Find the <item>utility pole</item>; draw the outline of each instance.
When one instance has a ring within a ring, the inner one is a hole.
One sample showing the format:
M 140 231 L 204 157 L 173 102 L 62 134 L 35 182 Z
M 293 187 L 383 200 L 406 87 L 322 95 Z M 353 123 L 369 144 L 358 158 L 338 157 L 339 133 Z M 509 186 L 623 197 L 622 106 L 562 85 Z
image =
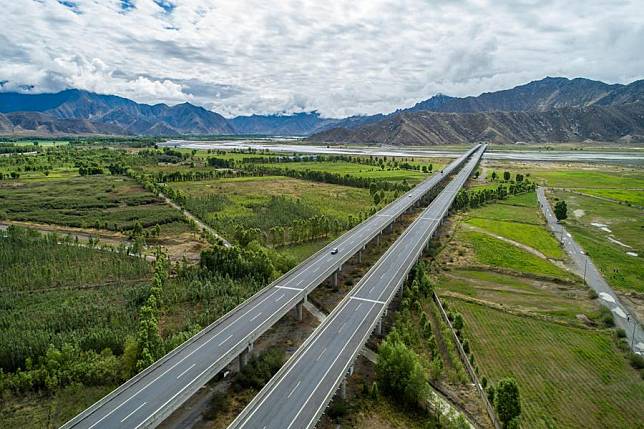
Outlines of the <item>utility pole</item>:
M 582 251 L 582 255 L 583 254 L 586 256 L 584 268 L 584 279 L 583 277 L 584 283 L 586 283 L 586 279 L 587 267 L 589 255 L 587 252 Z

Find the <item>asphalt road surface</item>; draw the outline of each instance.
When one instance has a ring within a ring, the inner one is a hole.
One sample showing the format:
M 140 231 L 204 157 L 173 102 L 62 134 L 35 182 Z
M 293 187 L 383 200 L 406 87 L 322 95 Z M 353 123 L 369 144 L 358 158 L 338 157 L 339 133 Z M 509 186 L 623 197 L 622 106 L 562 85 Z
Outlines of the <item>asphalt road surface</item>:
M 404 281 L 441 221 L 446 215 L 456 195 L 476 166 L 483 152 L 482 148 L 395 242 L 336 308 L 243 411 L 228 429 L 272 429 L 309 428 L 314 426 L 376 326 L 388 304 Z
M 315 254 L 173 351 L 65 424 L 62 428 L 129 428 L 154 427 L 243 351 L 252 347 L 252 343 L 298 303 L 303 301 L 307 294 L 330 276 L 398 217 L 415 204 L 435 186 L 456 169 L 481 146 L 476 146 L 445 167 L 442 173 L 435 174 L 398 199 Z M 339 249 L 335 255 L 330 252 L 333 248 Z
M 560 242 L 576 266 L 579 274 L 583 276 L 585 271 L 586 284 L 598 293 L 601 304 L 609 308 L 614 315 L 615 324 L 626 332 L 629 345 L 634 352 L 644 355 L 644 333 L 640 321 L 625 308 L 592 261 L 591 257 L 587 256 L 583 250 L 566 230 L 564 226 L 558 223 L 550 205 L 545 196 L 543 187 L 538 187 L 537 195 L 549 227 Z

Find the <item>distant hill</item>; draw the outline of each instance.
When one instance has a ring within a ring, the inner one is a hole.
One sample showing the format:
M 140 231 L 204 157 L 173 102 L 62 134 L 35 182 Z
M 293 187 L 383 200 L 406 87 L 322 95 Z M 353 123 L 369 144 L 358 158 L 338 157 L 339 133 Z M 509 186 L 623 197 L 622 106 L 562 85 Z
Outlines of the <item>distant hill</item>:
M 503 144 L 509 144 L 519 142 L 578 142 L 590 139 L 600 141 L 614 141 L 622 138 L 632 140 L 644 141 L 644 103 L 639 102 L 618 106 L 594 106 L 579 108 L 568 107 L 544 111 L 504 112 L 448 113 L 427 111 L 398 113 L 378 122 L 352 129 L 342 128 L 331 129 L 311 136 L 308 140 L 316 142 L 375 143 L 397 145 L 432 145 L 470 143 L 482 141 Z
M 149 135 L 156 136 L 246 134 L 310 136 L 311 141 L 410 144 L 437 144 L 467 142 L 478 139 L 500 142 L 573 140 L 586 138 L 610 140 L 621 138 L 640 139 L 643 119 L 637 115 L 644 100 L 644 81 L 640 80 L 627 85 L 611 84 L 580 78 L 573 79 L 550 77 L 510 89 L 461 98 L 439 94 L 410 107 L 388 114 L 356 116 L 341 119 L 321 117 L 317 112 L 290 114 L 239 116 L 228 120 L 215 112 L 187 103 L 171 106 L 164 104 L 151 105 L 138 103 L 126 98 L 72 89 L 53 94 L 0 93 L 0 134 L 36 134 L 40 135 L 89 134 Z
M 20 127 L 22 131 L 42 131 L 46 128 L 61 130 L 71 134 L 83 134 L 90 133 L 92 128 L 112 134 L 161 135 L 206 134 L 234 134 L 234 131 L 223 116 L 186 102 L 172 107 L 163 104 L 151 105 L 137 103 L 131 100 L 118 96 L 97 94 L 90 92 L 72 89 L 53 94 L 36 94 L 0 93 L 0 112 L 9 118 L 21 118 L 21 124 L 13 124 Z M 24 116 L 7 115 L 16 112 L 37 112 L 48 116 L 30 116 L 39 123 L 38 128 L 27 128 L 38 124 L 26 121 Z M 48 122 L 47 126 L 43 128 L 42 122 Z M 78 124 L 78 129 L 72 124 Z
M 358 126 L 337 127 L 314 134 L 309 139 L 315 142 L 381 143 L 407 145 L 426 145 L 464 143 L 487 141 L 498 143 L 599 140 L 611 141 L 622 138 L 644 140 L 644 81 L 640 80 L 627 85 L 611 85 L 586 79 L 546 78 L 507 90 L 481 94 L 480 96 L 460 98 L 438 95 L 421 102 L 410 108 L 385 116 L 382 120 Z

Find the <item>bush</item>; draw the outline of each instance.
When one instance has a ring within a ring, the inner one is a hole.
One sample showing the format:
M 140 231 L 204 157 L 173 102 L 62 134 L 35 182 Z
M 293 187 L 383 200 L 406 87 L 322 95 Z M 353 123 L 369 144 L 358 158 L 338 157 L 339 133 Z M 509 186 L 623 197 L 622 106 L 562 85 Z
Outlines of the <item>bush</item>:
M 268 381 L 279 369 L 285 361 L 283 352 L 275 348 L 271 348 L 258 356 L 252 357 L 244 368 L 238 373 L 234 383 L 236 387 L 241 389 L 246 388 L 261 389 Z
M 622 328 L 617 328 L 615 332 L 617 338 L 626 338 L 626 331 Z
M 208 408 L 203 414 L 204 418 L 207 420 L 214 420 L 218 415 L 227 411 L 230 404 L 229 397 L 226 393 L 222 392 L 215 392 L 212 397 Z
M 636 369 L 640 370 L 644 368 L 644 356 L 643 356 L 633 352 L 629 353 L 629 361 L 632 367 Z
M 337 396 L 333 401 L 329 407 L 327 411 L 327 415 L 332 419 L 336 421 L 336 422 L 347 414 L 349 410 L 349 408 L 345 400 Z
M 600 320 L 602 324 L 606 327 L 611 328 L 615 325 L 614 321 L 613 314 L 609 308 L 602 306 L 600 308 Z

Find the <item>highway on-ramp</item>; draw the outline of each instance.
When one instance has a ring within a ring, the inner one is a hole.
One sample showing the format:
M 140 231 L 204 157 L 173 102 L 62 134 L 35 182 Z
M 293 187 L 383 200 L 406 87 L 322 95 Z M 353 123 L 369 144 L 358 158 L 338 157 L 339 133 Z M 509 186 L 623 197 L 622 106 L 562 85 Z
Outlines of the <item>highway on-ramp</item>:
M 389 225 L 428 194 L 433 188 L 461 166 L 481 146 L 476 146 L 448 165 L 441 173 L 435 174 L 348 232 L 260 291 L 142 372 L 65 424 L 62 428 L 135 428 L 156 426 L 209 380 L 239 355 L 252 348 L 253 342 L 271 327 L 291 309 L 305 300 L 307 294 L 335 272 L 350 258 L 360 251 Z M 330 251 L 336 248 L 338 252 L 334 254 Z
M 232 423 L 228 429 L 273 429 L 308 428 L 314 426 L 382 316 L 387 306 L 403 283 L 437 228 L 445 217 L 456 195 L 471 174 L 485 149 L 481 147 L 467 164 L 409 227 L 405 231 L 307 340 Z

